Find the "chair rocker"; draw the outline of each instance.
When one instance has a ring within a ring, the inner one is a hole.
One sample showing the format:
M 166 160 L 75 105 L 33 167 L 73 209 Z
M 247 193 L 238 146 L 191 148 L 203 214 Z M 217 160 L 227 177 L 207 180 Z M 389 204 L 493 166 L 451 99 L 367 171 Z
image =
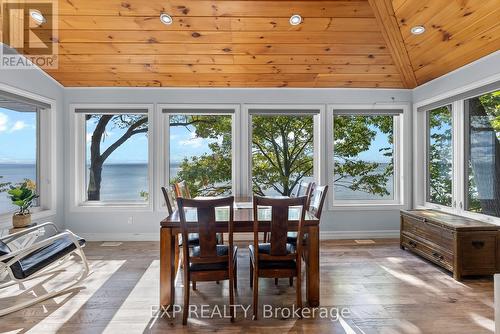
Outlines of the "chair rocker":
M 85 240 L 77 236 L 69 230 L 59 231 L 55 224 L 49 222 L 29 228 L 19 232 L 9 235 L 0 238 L 0 277 L 5 277 L 6 272 L 10 280 L 0 286 L 0 290 L 17 284 L 21 290 L 26 290 L 24 283 L 35 278 L 51 274 L 60 271 L 56 269 L 70 258 L 72 254 L 78 254 L 82 261 L 83 268 L 83 272 L 76 280 L 65 287 L 45 294 L 28 301 L 22 302 L 17 304 L 0 310 L 0 316 L 6 315 L 13 312 L 20 310 L 53 297 L 70 291 L 87 277 L 89 273 L 89 266 L 85 255 L 82 248 L 85 246 Z M 55 234 L 22 249 L 11 250 L 9 244 L 23 236 L 25 236 L 30 233 L 36 233 L 37 230 L 43 229 L 45 235 L 47 232 L 47 228 L 52 228 Z

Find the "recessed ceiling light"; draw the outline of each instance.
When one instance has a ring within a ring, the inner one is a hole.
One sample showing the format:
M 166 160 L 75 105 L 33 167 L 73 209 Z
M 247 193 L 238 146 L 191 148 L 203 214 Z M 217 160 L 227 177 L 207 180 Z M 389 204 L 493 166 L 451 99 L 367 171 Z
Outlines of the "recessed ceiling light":
M 426 27 L 418 25 L 420 26 L 415 26 L 410 29 L 412 30 L 410 30 L 412 34 L 417 35 L 423 34 L 425 32 L 425 28 Z
M 300 15 L 296 14 L 295 14 L 291 16 L 289 21 L 291 25 L 299 25 L 302 21 L 302 17 Z
M 163 24 L 168 25 L 172 24 L 173 22 L 173 20 L 171 16 L 165 13 L 162 13 L 160 16 L 160 20 Z
M 36 10 L 31 10 L 30 13 L 31 18 L 37 23 L 40 24 L 47 22 L 45 18 L 40 11 Z

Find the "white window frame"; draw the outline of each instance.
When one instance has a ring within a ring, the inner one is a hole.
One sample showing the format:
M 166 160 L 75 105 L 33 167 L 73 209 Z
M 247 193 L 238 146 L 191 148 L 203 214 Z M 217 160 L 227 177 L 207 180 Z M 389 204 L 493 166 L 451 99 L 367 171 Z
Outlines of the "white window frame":
M 453 147 L 453 163 L 452 206 L 450 207 L 428 202 L 426 196 L 427 188 L 427 172 L 416 172 L 419 170 L 427 171 L 427 154 L 426 149 L 427 135 L 422 138 L 416 138 L 414 144 L 414 182 L 415 186 L 414 193 L 414 208 L 434 209 L 494 224 L 500 225 L 500 217 L 489 216 L 484 214 L 466 211 L 464 206 L 467 186 L 465 178 L 465 168 L 466 164 L 465 157 L 465 117 L 464 108 L 466 100 L 485 94 L 474 95 L 466 98 L 458 98 L 450 102 L 446 102 L 441 105 L 452 105 Z M 461 89 L 437 96 L 414 104 L 414 133 L 427 133 L 427 111 L 435 108 L 434 106 L 430 108 L 424 108 L 426 106 L 472 90 L 485 86 L 498 80 L 498 78 L 493 78 L 462 87 Z M 498 88 L 490 91 L 495 91 L 499 89 Z
M 328 197 L 328 208 L 333 211 L 356 210 L 390 210 L 407 208 L 410 189 L 409 182 L 409 173 L 411 165 L 405 152 L 410 152 L 411 134 L 411 128 L 410 109 L 409 104 L 383 103 L 378 103 L 374 104 L 332 104 L 328 105 L 327 130 L 327 144 L 328 184 L 330 189 Z M 335 200 L 334 195 L 334 184 L 333 180 L 334 170 L 334 122 L 335 110 L 352 110 L 354 116 L 358 110 L 371 110 L 374 114 L 364 113 L 362 115 L 377 115 L 377 110 L 389 110 L 387 109 L 402 110 L 402 112 L 394 121 L 394 198 L 383 200 Z
M 56 139 L 56 119 L 55 115 L 57 111 L 56 101 L 28 91 L 0 83 L 0 90 L 26 98 L 41 102 L 50 105 L 50 109 L 41 109 L 37 111 L 37 178 L 38 192 L 40 196 L 39 205 L 31 210 L 33 220 L 41 219 L 57 215 L 57 205 L 56 200 L 57 186 Z M 2 213 L 0 216 L 0 224 L 11 222 L 13 213 Z
M 422 185 L 424 193 L 423 202 L 425 207 L 446 211 L 455 211 L 454 209 L 457 205 L 456 199 L 459 192 L 457 186 L 457 182 L 459 175 L 459 165 L 460 153 L 459 149 L 460 143 L 457 143 L 457 139 L 460 138 L 460 128 L 458 120 L 458 115 L 460 115 L 461 109 L 459 105 L 455 102 L 450 103 L 444 103 L 440 105 L 420 111 L 421 115 L 417 115 L 423 120 L 423 134 L 424 142 L 422 146 L 423 152 L 422 164 L 418 167 L 423 169 L 423 185 Z M 427 196 L 429 192 L 429 186 L 430 182 L 428 172 L 429 171 L 428 164 L 428 159 L 429 149 L 428 145 L 429 141 L 428 114 L 431 111 L 446 106 L 451 106 L 452 146 L 452 205 L 448 206 L 436 203 L 429 202 Z
M 305 104 L 301 105 L 293 104 L 244 104 L 241 119 L 247 121 L 242 123 L 240 135 L 244 142 L 242 153 L 242 157 L 245 159 L 241 169 L 242 171 L 241 179 L 245 184 L 242 185 L 242 196 L 248 197 L 253 195 L 252 174 L 252 115 L 249 110 L 255 111 L 252 114 L 258 114 L 260 109 L 264 114 L 266 110 L 271 110 L 277 114 L 287 116 L 287 111 L 293 110 L 293 114 L 296 114 L 303 110 L 305 115 L 309 115 L 313 116 L 313 127 L 314 135 L 313 144 L 314 148 L 313 159 L 313 179 L 320 184 L 324 184 L 326 175 L 325 171 L 323 158 L 325 154 L 324 148 L 326 139 L 324 122 L 326 109 L 324 104 Z M 313 114 L 304 111 L 316 110 L 318 112 Z
M 157 130 L 158 136 L 159 150 L 157 154 L 161 158 L 157 160 L 157 169 L 159 172 L 159 179 L 161 183 L 157 185 L 157 189 L 154 190 L 155 198 L 155 207 L 160 211 L 166 211 L 166 207 L 161 190 L 161 186 L 170 186 L 170 134 L 169 115 L 173 114 L 178 115 L 219 115 L 232 116 L 232 145 L 231 149 L 232 157 L 232 194 L 238 197 L 241 191 L 239 182 L 240 178 L 241 152 L 241 135 L 238 135 L 241 121 L 240 104 L 157 104 L 157 113 L 159 116 L 159 124 L 162 128 Z M 165 109 L 171 109 L 182 112 L 164 112 Z M 221 112 L 221 110 L 230 110 L 230 112 Z M 193 113 L 193 110 L 202 111 Z
M 71 104 L 69 108 L 71 120 L 68 135 L 70 139 L 71 150 L 71 161 L 70 176 L 73 186 L 70 195 L 70 212 L 80 212 L 103 211 L 107 212 L 124 211 L 130 211 L 149 212 L 153 211 L 153 191 L 155 182 L 154 171 L 154 138 L 155 132 L 154 125 L 154 107 L 150 104 Z M 88 113 L 76 113 L 78 109 L 96 110 L 91 114 L 106 114 L 105 110 L 112 110 L 113 114 L 117 114 L 115 110 L 120 109 L 123 114 L 132 113 L 138 109 L 142 109 L 147 111 L 148 119 L 148 186 L 149 200 L 143 203 L 139 202 L 121 201 L 87 201 L 86 198 L 86 126 L 85 115 Z M 128 113 L 127 110 L 133 110 Z

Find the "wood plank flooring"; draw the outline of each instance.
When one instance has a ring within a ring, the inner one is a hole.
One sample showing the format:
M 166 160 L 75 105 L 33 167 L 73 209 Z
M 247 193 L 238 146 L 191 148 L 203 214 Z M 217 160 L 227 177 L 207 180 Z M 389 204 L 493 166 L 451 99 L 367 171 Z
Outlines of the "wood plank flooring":
M 471 279 L 460 282 L 453 280 L 449 273 L 399 248 L 398 240 L 378 240 L 375 244 L 359 245 L 352 241 L 322 241 L 321 246 L 321 307 L 348 308 L 349 314 L 341 320 L 278 318 L 253 321 L 249 318 L 245 320 L 243 310 L 238 310 L 238 318 L 233 324 L 227 319 L 213 319 L 191 318 L 186 326 L 182 326 L 181 313 L 173 321 L 155 311 L 158 300 L 158 270 L 159 244 L 155 242 L 125 242 L 115 247 L 103 247 L 100 243 L 90 242 L 85 249 L 93 272 L 87 279 L 84 288 L 0 318 L 0 332 L 17 333 L 184 333 L 188 332 L 261 333 L 408 333 L 475 333 L 494 333 L 493 283 L 490 278 Z M 294 289 L 289 287 L 287 279 L 282 279 L 276 287 L 273 279 L 260 279 L 260 303 L 277 307 L 290 306 L 295 302 Z M 227 282 L 215 283 L 200 283 L 197 291 L 191 293 L 191 303 L 195 305 L 208 304 L 212 309 L 216 304 L 222 309 L 228 302 Z M 236 303 L 250 306 L 252 298 L 249 282 L 247 245 L 240 242 L 238 265 L 238 289 Z M 182 282 L 179 276 L 176 302 L 182 305 Z M 39 282 L 33 288 L 37 294 L 48 288 L 48 282 Z M 5 296 L 0 293 L 0 308 L 5 306 Z M 76 266 L 71 266 L 73 274 L 78 270 Z

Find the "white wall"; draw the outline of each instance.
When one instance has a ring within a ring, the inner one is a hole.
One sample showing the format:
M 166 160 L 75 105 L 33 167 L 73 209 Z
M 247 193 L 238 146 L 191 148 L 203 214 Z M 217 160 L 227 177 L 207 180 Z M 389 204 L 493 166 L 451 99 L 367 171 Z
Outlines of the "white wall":
M 69 114 L 69 104 L 96 103 L 138 103 L 147 104 L 184 103 L 279 104 L 344 104 L 403 103 L 415 103 L 441 96 L 451 91 L 458 91 L 465 86 L 500 76 L 500 51 L 435 80 L 412 90 L 364 89 L 194 89 L 142 88 L 62 88 L 55 82 L 36 70 L 0 70 L 0 82 L 56 100 L 57 104 L 57 152 L 58 192 L 57 221 L 76 232 L 96 240 L 158 239 L 159 221 L 167 214 L 160 210 L 137 212 L 77 212 L 70 211 L 69 202 L 64 200 L 72 189 L 68 169 L 72 165 L 69 160 L 70 152 L 68 124 L 72 119 Z M 351 211 L 324 211 L 321 230 L 324 237 L 379 237 L 396 236 L 399 229 L 399 209 L 380 209 L 375 210 Z M 134 224 L 126 224 L 129 216 L 133 216 Z
M 57 162 L 55 167 L 56 175 L 61 176 L 65 168 L 64 163 L 63 135 L 65 126 L 64 119 L 64 89 L 62 86 L 39 69 L 32 69 L 16 70 L 0 69 L 0 84 L 44 97 L 56 101 L 55 113 L 56 143 L 56 152 Z M 36 216 L 33 220 L 37 222 L 52 221 L 56 223 L 60 226 L 64 226 L 64 188 L 62 182 L 62 177 L 59 177 L 55 180 L 57 186 L 56 197 L 56 215 L 38 219 Z M 11 219 L 7 217 L 7 220 L 0 221 L 0 226 L 7 226 L 11 225 Z
M 140 88 L 67 88 L 65 94 L 66 125 L 69 120 L 69 108 L 70 104 L 97 103 L 113 103 L 170 104 L 195 103 L 218 104 L 228 103 L 235 104 L 342 104 L 371 104 L 386 103 L 411 104 L 411 90 L 361 89 L 194 89 Z M 159 210 L 138 212 L 90 212 L 73 212 L 67 202 L 65 214 L 66 226 L 72 230 L 93 239 L 104 240 L 145 239 L 159 239 L 159 221 L 166 216 L 165 212 Z M 397 236 L 399 229 L 399 209 L 384 210 L 324 212 L 322 218 L 323 237 L 378 237 Z M 70 166 L 69 155 L 69 141 L 65 139 L 66 166 Z M 66 191 L 71 191 L 68 169 L 66 169 L 65 177 Z M 133 224 L 127 224 L 128 217 L 133 217 Z M 158 155 L 154 158 L 164 158 Z

